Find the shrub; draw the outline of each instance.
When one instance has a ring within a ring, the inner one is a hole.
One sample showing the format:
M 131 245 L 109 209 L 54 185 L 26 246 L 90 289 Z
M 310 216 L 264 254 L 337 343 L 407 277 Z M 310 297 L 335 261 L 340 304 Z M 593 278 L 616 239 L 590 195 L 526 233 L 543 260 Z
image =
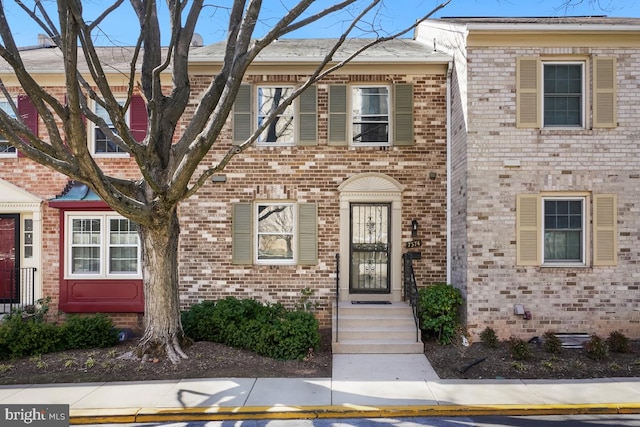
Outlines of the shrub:
M 509 340 L 509 344 L 510 352 L 511 356 L 516 360 L 529 360 L 532 354 L 531 350 L 527 342 L 519 338 L 512 336 Z
M 15 313 L 6 318 L 0 327 L 0 359 L 19 358 L 62 350 L 64 347 L 62 337 L 59 328 L 52 324 L 44 323 L 32 319 L 23 319 L 21 313 Z
M 282 304 L 263 304 L 251 299 L 240 300 L 234 297 L 227 297 L 216 302 L 206 301 L 195 305 L 189 310 L 182 313 L 183 328 L 187 336 L 195 340 L 203 340 L 223 343 L 228 345 L 253 351 L 259 354 L 278 359 L 301 359 L 318 346 L 320 341 L 318 321 L 311 312 L 303 310 L 288 311 Z
M 203 301 L 194 305 L 189 310 L 181 312 L 181 319 L 184 333 L 193 340 L 198 341 L 209 341 L 214 342 L 219 341 L 218 334 L 215 324 L 214 314 L 216 305 L 214 301 Z
M 459 324 L 458 319 L 458 308 L 462 305 L 463 301 L 460 291 L 452 286 L 444 283 L 439 283 L 420 289 L 418 306 L 421 314 L 421 328 L 427 332 L 433 334 L 440 344 L 449 344 L 455 336 L 456 331 Z
M 608 347 L 605 341 L 595 334 L 593 334 L 590 339 L 590 340 L 584 343 L 583 347 L 587 356 L 588 357 L 593 360 L 600 361 L 606 359 L 608 356 Z
M 90 316 L 70 316 L 62 326 L 61 329 L 66 344 L 66 348 L 72 349 L 101 348 L 112 346 L 118 342 L 118 332 L 110 318 L 103 314 L 97 314 Z
M 610 333 L 610 334 L 607 340 L 608 348 L 609 346 L 610 351 L 617 353 L 626 353 L 630 351 L 630 347 L 629 340 L 622 332 L 618 331 L 614 331 Z
M 553 331 L 548 331 L 543 334 L 543 348 L 547 353 L 558 354 L 562 351 L 563 348 L 561 339 L 557 337 Z
M 496 348 L 498 345 L 498 338 L 495 331 L 491 328 L 490 327 L 486 327 L 480 334 L 480 338 L 482 341 L 483 345 L 484 345 L 490 348 Z
M 260 354 L 277 359 L 285 360 L 296 359 L 302 359 L 318 346 L 320 341 L 318 320 L 310 313 L 303 311 L 298 310 L 285 313 L 280 317 L 262 328 L 259 336 L 256 342 L 255 351 Z

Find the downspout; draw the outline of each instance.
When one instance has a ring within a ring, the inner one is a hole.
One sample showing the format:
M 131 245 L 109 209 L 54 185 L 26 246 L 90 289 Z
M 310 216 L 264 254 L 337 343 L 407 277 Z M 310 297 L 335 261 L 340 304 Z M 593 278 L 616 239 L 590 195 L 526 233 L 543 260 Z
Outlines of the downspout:
M 452 208 L 452 191 L 451 187 L 452 179 L 451 175 L 452 171 L 451 158 L 451 114 L 451 102 L 453 61 L 449 61 L 447 70 L 446 91 L 446 174 L 447 178 L 446 187 L 446 283 L 451 283 L 451 272 L 452 268 L 451 264 L 452 244 L 451 240 L 452 234 L 451 224 Z

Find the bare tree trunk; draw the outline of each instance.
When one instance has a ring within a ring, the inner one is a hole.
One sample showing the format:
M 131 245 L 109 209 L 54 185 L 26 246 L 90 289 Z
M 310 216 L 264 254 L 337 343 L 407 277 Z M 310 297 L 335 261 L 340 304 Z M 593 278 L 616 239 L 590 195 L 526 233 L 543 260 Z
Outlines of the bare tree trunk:
M 174 363 L 178 363 L 181 358 L 187 358 L 181 347 L 188 344 L 189 340 L 184 334 L 182 327 L 180 314 L 178 284 L 178 260 L 179 221 L 175 209 L 165 212 L 157 213 L 167 218 L 156 218 L 154 227 L 140 226 L 140 234 L 142 246 L 142 261 L 145 301 L 145 332 L 138 345 L 137 354 L 140 358 L 147 355 L 152 357 L 166 355 Z

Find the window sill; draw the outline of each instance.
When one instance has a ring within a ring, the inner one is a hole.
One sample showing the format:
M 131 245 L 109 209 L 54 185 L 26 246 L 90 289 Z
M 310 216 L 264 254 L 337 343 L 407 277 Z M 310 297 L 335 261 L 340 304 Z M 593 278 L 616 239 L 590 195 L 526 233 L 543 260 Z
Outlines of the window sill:
M 584 263 L 546 263 L 539 266 L 543 269 L 548 269 L 569 268 L 590 268 L 590 266 Z
M 539 130 L 541 135 L 545 136 L 562 135 L 593 135 L 593 129 L 580 128 L 562 127 L 557 128 L 543 128 Z

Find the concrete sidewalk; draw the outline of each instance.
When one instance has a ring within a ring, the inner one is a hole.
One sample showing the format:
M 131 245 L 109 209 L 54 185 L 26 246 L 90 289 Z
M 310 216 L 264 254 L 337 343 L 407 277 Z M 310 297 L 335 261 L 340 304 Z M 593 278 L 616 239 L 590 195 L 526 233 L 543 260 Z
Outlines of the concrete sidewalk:
M 332 378 L 223 378 L 168 381 L 0 386 L 0 404 L 70 404 L 71 424 L 158 422 L 194 420 L 267 419 L 427 416 L 462 416 L 499 414 L 522 415 L 640 413 L 640 378 L 611 378 L 584 380 L 440 380 L 423 355 L 334 355 Z

